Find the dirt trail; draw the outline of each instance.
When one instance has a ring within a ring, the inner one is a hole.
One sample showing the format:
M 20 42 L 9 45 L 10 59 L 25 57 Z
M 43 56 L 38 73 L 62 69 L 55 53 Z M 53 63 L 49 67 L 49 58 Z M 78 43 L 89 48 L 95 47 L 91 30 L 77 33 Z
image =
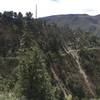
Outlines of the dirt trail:
M 82 67 L 79 61 L 79 57 L 78 52 L 80 50 L 71 50 L 67 51 L 65 47 L 64 49 L 67 54 L 71 54 L 72 56 L 75 60 L 78 66 L 79 71 L 82 75 L 87 86 L 92 96 L 95 97 L 95 93 L 94 93 L 92 88 L 91 83 L 88 79 L 88 77 L 85 72 L 82 68 Z M 88 48 L 91 49 L 97 49 L 95 48 Z M 99 47 L 99 49 L 100 49 L 100 48 Z
M 55 79 L 58 86 L 61 90 L 63 93 L 65 97 L 69 95 L 69 92 L 66 88 L 62 81 L 61 79 L 60 81 L 60 79 L 57 75 L 53 68 L 51 68 L 51 70 Z

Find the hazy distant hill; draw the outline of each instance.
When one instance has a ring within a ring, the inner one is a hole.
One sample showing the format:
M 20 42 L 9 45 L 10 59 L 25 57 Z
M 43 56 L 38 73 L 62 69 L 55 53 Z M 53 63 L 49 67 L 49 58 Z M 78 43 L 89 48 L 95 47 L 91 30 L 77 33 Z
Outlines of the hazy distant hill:
M 44 17 L 43 20 L 47 21 L 49 23 L 56 23 L 58 26 L 62 27 L 63 26 L 66 28 L 68 26 L 73 29 L 76 30 L 78 28 L 82 29 L 83 31 L 90 32 L 100 35 L 100 15 L 92 16 L 85 14 L 70 14 L 66 15 L 59 15 Z

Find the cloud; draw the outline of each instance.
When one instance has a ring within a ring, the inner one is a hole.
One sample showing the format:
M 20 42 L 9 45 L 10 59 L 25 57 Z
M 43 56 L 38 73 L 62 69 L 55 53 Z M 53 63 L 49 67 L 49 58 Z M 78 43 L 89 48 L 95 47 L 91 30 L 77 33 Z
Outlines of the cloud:
M 91 9 L 83 9 L 83 11 L 88 12 L 95 12 L 97 10 Z
M 96 9 L 82 9 L 82 11 L 80 12 L 91 14 L 89 15 L 94 15 L 100 12 Z

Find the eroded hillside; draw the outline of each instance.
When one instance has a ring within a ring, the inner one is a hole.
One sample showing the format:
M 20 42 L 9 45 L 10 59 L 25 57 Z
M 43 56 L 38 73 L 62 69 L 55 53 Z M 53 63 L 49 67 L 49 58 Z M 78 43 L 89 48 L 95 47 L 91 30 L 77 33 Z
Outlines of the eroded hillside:
M 25 18 L 21 13 L 17 14 L 13 12 L 6 12 L 0 16 L 0 93 L 14 95 L 14 96 L 19 98 L 23 96 L 29 100 L 33 99 L 38 100 L 41 98 L 44 100 L 67 100 L 67 96 L 71 95 L 73 99 L 74 100 L 85 98 L 93 98 L 100 97 L 100 73 L 99 75 L 100 67 L 99 69 L 100 63 L 100 55 L 99 57 L 100 51 L 99 47 L 100 45 L 100 38 L 93 35 L 94 34 L 84 32 L 80 30 L 76 31 L 73 31 L 69 28 L 63 28 L 59 29 L 55 24 L 53 25 L 49 25 L 42 21 L 37 19 L 32 18 L 32 14 L 30 12 L 26 14 Z

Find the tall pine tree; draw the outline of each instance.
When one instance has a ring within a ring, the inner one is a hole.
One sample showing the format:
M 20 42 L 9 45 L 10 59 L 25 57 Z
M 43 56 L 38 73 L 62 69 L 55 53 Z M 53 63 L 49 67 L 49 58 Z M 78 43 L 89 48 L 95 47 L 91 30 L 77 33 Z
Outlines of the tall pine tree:
M 52 86 L 50 77 L 46 68 L 45 56 L 44 56 L 43 52 L 39 49 L 37 45 L 33 44 L 32 47 L 21 50 L 18 68 L 17 76 L 18 80 L 16 85 L 15 87 L 17 88 L 15 88 L 17 95 L 21 97 L 22 96 L 26 96 L 24 97 L 28 100 L 55 100 L 55 98 L 54 87 Z

